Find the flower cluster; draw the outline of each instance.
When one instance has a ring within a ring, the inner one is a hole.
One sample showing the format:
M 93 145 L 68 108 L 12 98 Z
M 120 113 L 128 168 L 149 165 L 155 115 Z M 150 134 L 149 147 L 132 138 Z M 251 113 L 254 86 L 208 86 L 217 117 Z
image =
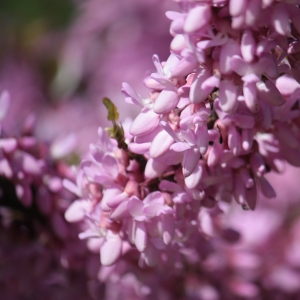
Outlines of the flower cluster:
M 50 145 L 40 141 L 33 135 L 35 117 L 30 114 L 23 124 L 21 135 L 12 135 L 6 130 L 5 126 L 1 126 L 0 141 L 0 234 L 1 238 L 0 253 L 0 286 L 4 299 L 19 299 L 25 297 L 24 299 L 34 299 L 42 296 L 46 299 L 53 299 L 57 297 L 75 297 L 75 293 L 67 287 L 79 281 L 78 290 L 79 300 L 85 294 L 87 299 L 89 299 L 86 283 L 88 279 L 86 272 L 82 272 L 85 268 L 88 272 L 89 261 L 94 259 L 92 255 L 87 256 L 87 250 L 85 244 L 78 240 L 78 228 L 67 223 L 64 218 L 64 213 L 66 209 L 74 199 L 73 195 L 63 188 L 62 182 L 64 178 L 74 179 L 73 170 L 61 159 L 69 154 L 75 146 L 75 138 L 71 135 L 65 138 L 55 141 Z M 0 122 L 5 118 L 10 107 L 10 94 L 5 91 L 0 94 Z
M 109 111 L 108 119 L 113 122 L 113 128 L 109 129 L 110 138 L 100 127 L 98 143 L 90 145 L 90 150 L 78 169 L 76 184 L 69 180 L 64 180 L 64 186 L 79 197 L 66 211 L 65 216 L 69 222 L 81 222 L 82 231 L 80 238 L 87 238 L 89 250 L 100 253 L 101 264 L 105 266 L 100 270 L 99 277 L 103 281 L 102 273 L 108 270 L 124 275 L 129 265 L 134 261 L 144 268 L 153 267 L 174 272 L 191 272 L 191 282 L 196 282 L 197 271 L 192 268 L 193 264 L 200 264 L 219 243 L 238 241 L 240 236 L 224 219 L 223 214 L 228 204 L 234 200 L 245 209 L 255 210 L 259 192 L 268 198 L 276 197 L 275 191 L 265 176 L 269 171 L 282 172 L 286 162 L 300 167 L 299 108 L 298 47 L 300 32 L 298 18 L 300 1 L 238 0 L 213 0 L 208 1 L 178 1 L 182 12 L 167 12 L 167 17 L 172 21 L 170 31 L 173 37 L 170 48 L 172 52 L 166 62 L 161 62 L 156 54 L 152 58 L 157 71 L 146 77 L 144 83 L 150 90 L 149 98 L 142 98 L 125 82 L 122 87 L 126 102 L 137 105 L 141 110 L 126 133 L 117 123 L 118 113 L 107 98 L 104 102 Z M 128 275 L 128 279 L 147 295 L 148 289 L 138 283 Z M 210 274 L 209 264 L 199 268 L 206 274 Z M 238 295 L 240 283 L 233 294 Z

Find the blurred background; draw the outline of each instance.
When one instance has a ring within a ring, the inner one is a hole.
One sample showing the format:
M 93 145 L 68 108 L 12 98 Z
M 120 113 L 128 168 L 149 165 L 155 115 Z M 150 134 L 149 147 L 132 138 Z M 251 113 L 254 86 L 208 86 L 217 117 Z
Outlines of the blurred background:
M 49 141 L 73 131 L 77 133 L 80 139 L 79 149 L 83 151 L 87 149 L 88 143 L 96 138 L 96 130 L 99 125 L 106 125 L 106 113 L 101 101 L 104 96 L 109 97 L 118 105 L 122 120 L 135 115 L 134 107 L 125 105 L 120 91 L 122 82 L 126 81 L 145 97 L 147 93 L 143 86 L 143 79 L 146 73 L 154 69 L 151 57 L 157 53 L 164 61 L 168 56 L 171 37 L 169 33 L 169 22 L 164 15 L 167 10 L 177 8 L 171 1 L 151 0 L 29 0 L 2 0 L 0 4 L 0 90 L 7 89 L 11 94 L 13 104 L 4 125 L 17 132 L 27 115 L 33 112 L 37 117 L 36 135 Z

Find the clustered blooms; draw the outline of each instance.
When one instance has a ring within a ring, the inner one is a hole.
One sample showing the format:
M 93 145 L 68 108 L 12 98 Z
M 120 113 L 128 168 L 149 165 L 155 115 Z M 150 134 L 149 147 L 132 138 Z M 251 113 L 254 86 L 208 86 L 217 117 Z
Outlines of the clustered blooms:
M 74 176 L 70 167 L 61 159 L 70 153 L 74 147 L 75 140 L 73 135 L 54 141 L 51 145 L 39 141 L 33 134 L 35 116 L 29 115 L 23 124 L 22 131 L 20 135 L 11 135 L 1 123 L 0 131 L 0 234 L 1 238 L 0 255 L 0 288 L 4 299 L 19 299 L 25 297 L 24 299 L 36 299 L 33 297 L 42 297 L 46 299 L 51 299 L 63 297 L 70 297 L 74 299 L 81 299 L 84 294 L 88 295 L 86 284 L 88 277 L 82 270 L 88 269 L 89 260 L 94 260 L 92 255 L 87 256 L 87 248 L 78 238 L 78 228 L 67 223 L 64 218 L 64 212 L 74 199 L 73 195 L 63 188 L 62 181 L 65 177 L 73 180 Z M 0 96 L 0 121 L 2 122 L 10 108 L 10 94 L 5 90 Z M 74 290 L 68 288 L 76 282 L 80 282 L 76 290 L 80 297 L 76 298 Z
M 225 223 L 223 213 L 233 199 L 245 209 L 255 209 L 259 191 L 268 199 L 277 195 L 265 176 L 269 171 L 282 172 L 285 162 L 300 167 L 299 112 L 299 85 L 297 57 L 300 31 L 298 19 L 300 1 L 238 0 L 214 0 L 208 1 L 178 1 L 182 12 L 167 12 L 167 17 L 172 21 L 170 29 L 173 38 L 170 48 L 172 52 L 166 62 L 161 62 L 156 54 L 152 58 L 157 71 L 144 79 L 144 83 L 150 90 L 150 96 L 144 100 L 125 82 L 122 89 L 126 102 L 137 105 L 141 110 L 125 134 L 120 126 L 116 124 L 117 116 L 114 108 L 109 109 L 109 119 L 114 123 L 109 132 L 116 140 L 110 139 L 100 127 L 98 132 L 99 140 L 90 146 L 90 151 L 79 167 L 76 185 L 65 179 L 64 186 L 80 197 L 66 211 L 65 218 L 72 223 L 82 221 L 83 231 L 79 238 L 88 238 L 88 247 L 94 252 L 100 252 L 101 265 L 109 266 L 119 274 L 126 274 L 126 267 L 115 267 L 121 264 L 130 265 L 130 260 L 136 260 L 141 268 L 154 267 L 165 272 L 182 272 L 201 262 L 219 243 L 237 241 L 240 234 Z M 252 284 L 237 284 L 234 292 L 237 296 L 244 286 L 253 291 Z M 200 270 L 210 267 L 203 265 Z
M 300 295 L 299 205 L 286 200 L 285 207 L 262 203 L 261 209 L 253 212 L 261 195 L 267 199 L 277 196 L 268 178 L 270 171 L 280 174 L 288 164 L 300 167 L 300 91 L 299 60 L 300 46 L 299 0 L 177 0 L 181 12 L 170 11 L 165 14 L 171 21 L 170 32 L 173 38 L 170 46 L 171 54 L 165 62 L 161 62 L 157 54 L 152 57 L 156 71 L 145 78 L 144 83 L 150 91 L 147 98 L 140 97 L 128 83 L 123 83 L 122 90 L 126 102 L 137 106 L 141 111 L 129 127 L 120 125 L 118 111 L 108 98 L 103 99 L 112 128 L 98 130 L 98 141 L 92 144 L 79 166 L 72 168 L 62 159 L 73 150 L 74 140 L 72 136 L 49 144 L 40 142 L 33 134 L 34 117 L 27 117 L 19 136 L 12 136 L 1 126 L 0 134 L 0 290 L 6 299 L 55 299 L 139 299 L 188 300 L 247 299 L 296 299 Z M 6 91 L 0 95 L 0 122 L 4 119 L 9 107 L 10 97 Z M 80 65 L 70 85 L 75 86 L 80 75 Z M 13 270 L 12 266 L 20 265 L 20 270 Z M 76 201 L 67 189 L 78 197 Z

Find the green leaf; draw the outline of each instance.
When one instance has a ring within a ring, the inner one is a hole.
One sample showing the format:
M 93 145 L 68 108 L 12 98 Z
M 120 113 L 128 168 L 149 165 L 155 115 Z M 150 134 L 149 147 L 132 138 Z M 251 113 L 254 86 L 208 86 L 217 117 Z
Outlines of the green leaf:
M 102 101 L 106 108 L 107 108 L 108 114 L 107 119 L 114 122 L 115 121 L 119 119 L 119 114 L 117 108 L 114 104 L 109 98 L 105 97 Z

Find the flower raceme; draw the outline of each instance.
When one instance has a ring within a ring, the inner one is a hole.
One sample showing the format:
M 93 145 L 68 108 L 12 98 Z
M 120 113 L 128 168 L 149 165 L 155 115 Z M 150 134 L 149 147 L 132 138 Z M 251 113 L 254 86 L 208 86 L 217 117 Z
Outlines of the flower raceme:
M 121 129 L 114 137 L 117 141 L 111 139 L 99 128 L 99 141 L 90 147 L 90 151 L 79 167 L 76 186 L 68 180 L 64 180 L 64 186 L 75 192 L 79 198 L 70 206 L 65 215 L 66 219 L 71 222 L 82 221 L 84 232 L 80 234 L 80 238 L 88 238 L 88 245 L 91 251 L 100 252 L 101 264 L 106 265 L 115 264 L 119 256 L 138 251 L 140 265 L 171 265 L 182 263 L 183 248 L 198 250 L 197 239 L 214 236 L 226 237 L 220 221 L 222 203 L 234 200 L 245 209 L 255 209 L 258 192 L 271 199 L 277 195 L 265 176 L 269 171 L 282 172 L 285 162 L 300 167 L 299 88 L 298 61 L 300 29 L 298 18 L 300 1 L 240 0 L 212 0 L 208 1 L 177 1 L 182 12 L 167 12 L 167 16 L 171 21 L 170 32 L 173 37 L 170 47 L 171 53 L 166 62 L 161 62 L 156 54 L 152 57 L 156 71 L 145 78 L 144 82 L 150 91 L 148 98 L 143 98 L 134 91 L 129 84 L 123 82 L 122 89 L 126 102 L 140 107 L 141 111 L 130 126 L 126 142 Z

